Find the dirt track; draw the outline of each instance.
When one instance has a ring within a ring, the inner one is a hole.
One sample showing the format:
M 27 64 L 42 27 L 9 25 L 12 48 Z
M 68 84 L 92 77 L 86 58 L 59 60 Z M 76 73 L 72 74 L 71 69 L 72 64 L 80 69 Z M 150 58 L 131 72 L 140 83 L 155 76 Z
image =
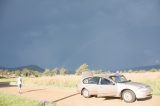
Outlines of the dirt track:
M 40 88 L 34 88 L 24 87 L 23 89 L 23 93 L 21 94 L 20 95 L 17 91 L 17 87 L 13 86 L 9 86 L 11 87 L 0 87 L 0 92 L 4 92 L 21 96 L 36 100 L 43 101 L 55 102 L 57 106 L 160 106 L 160 96 L 153 96 L 152 99 L 146 100 L 137 101 L 133 103 L 126 103 L 118 98 L 94 98 L 96 97 L 88 98 L 89 99 L 84 98 L 79 94 L 77 93 L 75 89 L 60 89 L 56 88 L 52 89 Z

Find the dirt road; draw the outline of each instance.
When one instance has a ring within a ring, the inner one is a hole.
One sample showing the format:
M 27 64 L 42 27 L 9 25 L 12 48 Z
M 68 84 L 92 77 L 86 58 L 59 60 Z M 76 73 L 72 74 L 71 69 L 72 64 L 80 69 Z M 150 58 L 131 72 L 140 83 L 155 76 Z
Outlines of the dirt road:
M 54 103 L 58 106 L 160 106 L 160 96 L 153 96 L 153 98 L 148 100 L 137 101 L 133 103 L 126 103 L 118 98 L 98 98 L 94 97 L 90 98 L 85 98 L 81 96 L 81 95 L 77 93 L 75 89 L 60 89 L 56 88 L 52 89 L 46 88 L 34 88 L 24 87 L 23 89 L 23 93 L 21 94 L 18 93 L 17 87 L 13 86 L 9 86 L 11 87 L 0 87 L 0 92 L 4 92 L 25 97 L 32 99 L 34 99 L 39 101 L 43 101 L 56 102 Z

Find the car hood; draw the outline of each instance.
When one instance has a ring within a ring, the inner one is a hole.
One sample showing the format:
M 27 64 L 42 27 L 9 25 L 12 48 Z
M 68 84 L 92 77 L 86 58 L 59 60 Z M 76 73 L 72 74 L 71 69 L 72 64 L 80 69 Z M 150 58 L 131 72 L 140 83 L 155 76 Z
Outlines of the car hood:
M 136 82 L 126 82 L 125 84 L 126 86 L 130 86 L 140 88 L 150 87 L 148 85 Z

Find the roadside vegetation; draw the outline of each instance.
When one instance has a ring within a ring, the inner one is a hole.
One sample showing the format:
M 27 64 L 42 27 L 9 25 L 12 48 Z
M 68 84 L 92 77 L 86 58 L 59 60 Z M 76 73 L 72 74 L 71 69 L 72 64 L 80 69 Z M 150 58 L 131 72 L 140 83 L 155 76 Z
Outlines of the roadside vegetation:
M 3 93 L 0 93 L 0 106 L 43 106 L 42 103 L 41 103 L 37 101 L 31 100 L 17 96 Z
M 64 75 L 66 76 L 61 75 L 57 75 L 55 76 L 46 76 L 35 78 L 24 78 L 24 82 L 26 86 L 32 86 L 37 87 L 35 86 L 42 87 L 51 87 L 66 88 L 75 88 L 78 82 L 80 81 L 81 77 L 82 76 L 72 75 Z

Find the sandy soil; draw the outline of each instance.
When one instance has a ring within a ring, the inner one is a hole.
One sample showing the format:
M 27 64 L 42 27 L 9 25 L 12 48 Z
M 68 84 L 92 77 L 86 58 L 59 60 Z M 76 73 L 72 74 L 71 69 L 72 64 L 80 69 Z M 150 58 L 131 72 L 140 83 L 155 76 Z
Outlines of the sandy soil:
M 93 97 L 89 98 L 85 98 L 79 94 L 77 93 L 75 89 L 67 89 L 51 88 L 53 89 L 45 88 L 35 88 L 23 87 L 23 93 L 21 94 L 18 93 L 17 87 L 13 86 L 4 87 L 0 86 L 0 92 L 3 92 L 12 94 L 37 100 L 43 102 L 43 101 L 54 102 L 58 106 L 160 106 L 160 96 L 153 96 L 152 99 L 144 100 L 140 100 L 133 103 L 126 103 L 118 98 L 99 98 Z

